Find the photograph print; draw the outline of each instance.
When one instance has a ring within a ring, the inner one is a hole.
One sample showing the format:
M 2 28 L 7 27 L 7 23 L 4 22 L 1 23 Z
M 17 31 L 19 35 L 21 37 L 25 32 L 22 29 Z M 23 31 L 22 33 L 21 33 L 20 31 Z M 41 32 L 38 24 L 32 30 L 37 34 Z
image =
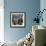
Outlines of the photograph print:
M 25 12 L 11 12 L 10 15 L 10 26 L 13 27 L 24 27 L 25 25 Z

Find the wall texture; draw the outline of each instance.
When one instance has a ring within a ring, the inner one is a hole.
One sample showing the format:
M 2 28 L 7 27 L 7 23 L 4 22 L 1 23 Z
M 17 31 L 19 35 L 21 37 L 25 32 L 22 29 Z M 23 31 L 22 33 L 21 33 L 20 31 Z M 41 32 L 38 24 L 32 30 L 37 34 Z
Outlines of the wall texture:
M 40 9 L 40 0 L 4 0 L 4 21 L 5 19 L 4 24 L 4 34 L 5 38 L 4 36 L 5 40 L 10 41 L 17 41 L 21 38 L 25 36 L 28 32 L 32 30 L 31 27 L 32 29 L 33 21 L 34 17 L 38 16 L 36 15 L 36 11 L 37 13 Z M 10 12 L 20 12 L 18 11 L 22 12 L 20 11 L 25 12 L 26 12 L 26 27 L 24 28 L 11 28 L 10 25 Z
M 46 27 L 46 10 L 43 12 L 42 18 L 43 16 L 43 23 L 41 20 L 40 25 L 42 25 Z M 41 0 L 40 3 L 40 7 L 41 11 L 44 9 L 46 9 L 46 4 L 46 0 Z

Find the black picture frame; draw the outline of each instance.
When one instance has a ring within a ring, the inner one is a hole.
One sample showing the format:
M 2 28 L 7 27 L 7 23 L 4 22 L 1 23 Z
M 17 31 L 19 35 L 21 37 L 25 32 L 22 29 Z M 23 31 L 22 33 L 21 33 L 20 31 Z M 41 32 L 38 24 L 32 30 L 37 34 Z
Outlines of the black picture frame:
M 13 28 L 20 27 L 25 27 L 26 23 L 26 12 L 10 12 L 10 27 L 15 27 Z

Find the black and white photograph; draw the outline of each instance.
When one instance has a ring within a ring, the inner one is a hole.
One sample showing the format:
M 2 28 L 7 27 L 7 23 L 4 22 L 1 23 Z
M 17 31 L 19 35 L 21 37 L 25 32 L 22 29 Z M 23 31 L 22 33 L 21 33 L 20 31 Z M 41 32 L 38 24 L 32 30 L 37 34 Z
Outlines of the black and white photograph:
M 24 27 L 25 25 L 25 12 L 11 12 L 10 15 L 10 23 L 11 27 Z

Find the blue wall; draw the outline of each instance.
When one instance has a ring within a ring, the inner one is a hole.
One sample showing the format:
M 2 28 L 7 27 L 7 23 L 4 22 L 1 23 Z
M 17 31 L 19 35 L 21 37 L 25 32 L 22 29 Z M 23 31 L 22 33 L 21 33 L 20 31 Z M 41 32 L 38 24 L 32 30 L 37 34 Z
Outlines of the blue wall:
M 32 26 L 34 17 L 38 16 L 36 14 L 36 12 L 38 12 L 40 8 L 40 0 L 4 0 L 4 21 L 5 19 L 4 24 L 4 34 L 5 38 L 4 36 L 5 40 L 10 41 L 17 41 L 21 38 L 25 36 L 29 31 L 31 31 Z M 25 12 L 26 12 L 26 27 L 24 28 L 11 28 L 10 25 L 10 12 L 20 12 L 18 11 L 22 12 L 20 11 Z
M 42 18 L 43 16 L 43 21 L 44 22 L 40 21 L 40 25 L 45 26 L 46 28 L 46 10 L 43 12 Z M 43 11 L 41 10 L 46 9 L 46 4 L 46 0 L 41 0 L 40 3 L 40 10 Z

